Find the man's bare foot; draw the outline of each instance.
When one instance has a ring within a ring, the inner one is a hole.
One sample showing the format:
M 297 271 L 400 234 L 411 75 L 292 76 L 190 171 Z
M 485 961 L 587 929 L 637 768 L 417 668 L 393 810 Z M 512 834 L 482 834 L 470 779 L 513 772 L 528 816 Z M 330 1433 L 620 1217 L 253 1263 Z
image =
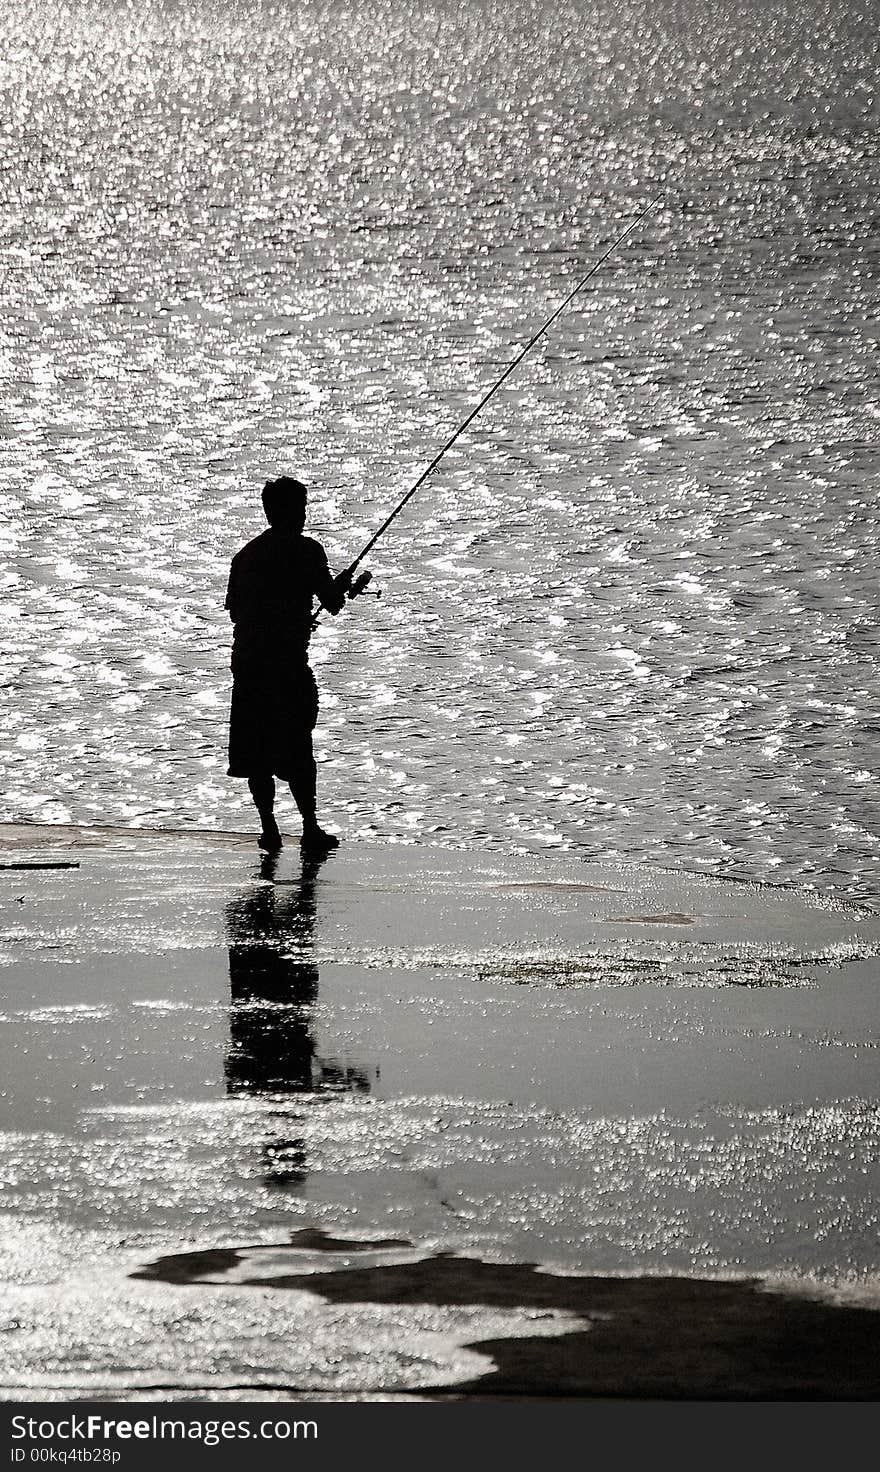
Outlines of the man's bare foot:
M 304 829 L 300 843 L 301 851 L 316 853 L 325 853 L 339 846 L 339 839 L 334 835 L 325 831 L 316 824 Z

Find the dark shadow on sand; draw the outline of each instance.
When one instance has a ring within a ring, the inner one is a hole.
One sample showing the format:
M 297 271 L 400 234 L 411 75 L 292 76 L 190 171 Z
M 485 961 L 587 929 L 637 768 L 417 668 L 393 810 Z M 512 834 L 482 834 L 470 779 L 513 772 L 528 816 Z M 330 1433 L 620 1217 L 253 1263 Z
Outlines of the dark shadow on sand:
M 303 1291 L 335 1304 L 479 1306 L 533 1313 L 567 1312 L 583 1319 L 585 1327 L 553 1336 L 502 1338 L 467 1345 L 494 1360 L 494 1371 L 468 1382 L 423 1390 L 419 1394 L 470 1398 L 503 1397 L 752 1400 L 874 1400 L 880 1390 L 880 1311 L 767 1289 L 755 1279 L 722 1280 L 647 1276 L 620 1278 L 552 1275 L 527 1264 L 502 1265 L 442 1253 L 390 1265 L 266 1276 L 259 1273 L 259 1247 L 162 1257 L 133 1276 L 178 1284 L 196 1284 L 209 1273 L 213 1281 L 248 1256 L 254 1274 L 238 1278 L 236 1286 Z M 304 1242 L 294 1233 L 289 1250 L 293 1267 L 298 1250 L 336 1250 L 336 1242 L 311 1229 Z M 347 1242 L 351 1254 L 397 1244 Z M 272 1245 L 273 1262 L 284 1249 Z

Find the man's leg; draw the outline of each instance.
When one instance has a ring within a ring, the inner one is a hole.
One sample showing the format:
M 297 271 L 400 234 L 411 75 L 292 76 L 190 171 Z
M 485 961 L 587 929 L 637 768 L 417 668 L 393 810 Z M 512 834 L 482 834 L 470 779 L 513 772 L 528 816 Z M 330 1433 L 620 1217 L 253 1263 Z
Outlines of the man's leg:
M 274 816 L 275 783 L 271 774 L 248 778 L 248 786 L 261 820 L 262 830 L 258 840 L 259 846 L 268 852 L 275 852 L 282 847 L 281 835 Z
M 311 732 L 306 732 L 298 745 L 297 762 L 289 781 L 290 789 L 302 818 L 303 828 L 301 847 L 324 850 L 338 846 L 339 839 L 325 831 L 318 825 L 316 814 L 316 766 L 313 753 Z

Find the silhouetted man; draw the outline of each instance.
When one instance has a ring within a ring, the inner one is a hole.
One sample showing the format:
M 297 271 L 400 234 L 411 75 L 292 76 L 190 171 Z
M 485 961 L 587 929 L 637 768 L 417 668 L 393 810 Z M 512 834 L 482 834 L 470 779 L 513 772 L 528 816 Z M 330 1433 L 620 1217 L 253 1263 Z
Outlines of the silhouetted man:
M 283 846 L 274 813 L 275 776 L 288 783 L 304 823 L 301 844 L 306 851 L 323 852 L 338 845 L 338 839 L 320 828 L 316 815 L 316 770 L 311 739 L 318 712 L 318 690 L 307 659 L 314 597 L 332 614 L 340 612 L 351 577 L 347 571 L 333 579 L 321 544 L 303 535 L 306 510 L 306 487 L 290 477 L 280 477 L 265 484 L 261 501 L 270 526 L 233 557 L 225 605 L 235 626 L 232 659 L 233 686 L 230 719 L 229 776 L 246 778 L 262 824 L 258 845 L 269 853 Z

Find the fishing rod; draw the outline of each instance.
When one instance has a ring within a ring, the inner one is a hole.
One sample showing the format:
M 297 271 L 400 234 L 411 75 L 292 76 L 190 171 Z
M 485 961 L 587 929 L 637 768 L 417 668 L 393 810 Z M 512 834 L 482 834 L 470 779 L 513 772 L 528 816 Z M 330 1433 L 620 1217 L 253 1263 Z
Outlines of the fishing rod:
M 373 547 L 440 463 L 442 459 L 536 344 L 616 249 L 659 204 L 661 196 L 657 196 L 606 249 L 593 264 L 589 270 L 519 351 L 500 376 L 441 448 L 427 467 L 398 503 L 345 571 L 350 578 Z M 349 586 L 347 596 L 351 600 L 364 592 L 373 574 L 367 572 Z

